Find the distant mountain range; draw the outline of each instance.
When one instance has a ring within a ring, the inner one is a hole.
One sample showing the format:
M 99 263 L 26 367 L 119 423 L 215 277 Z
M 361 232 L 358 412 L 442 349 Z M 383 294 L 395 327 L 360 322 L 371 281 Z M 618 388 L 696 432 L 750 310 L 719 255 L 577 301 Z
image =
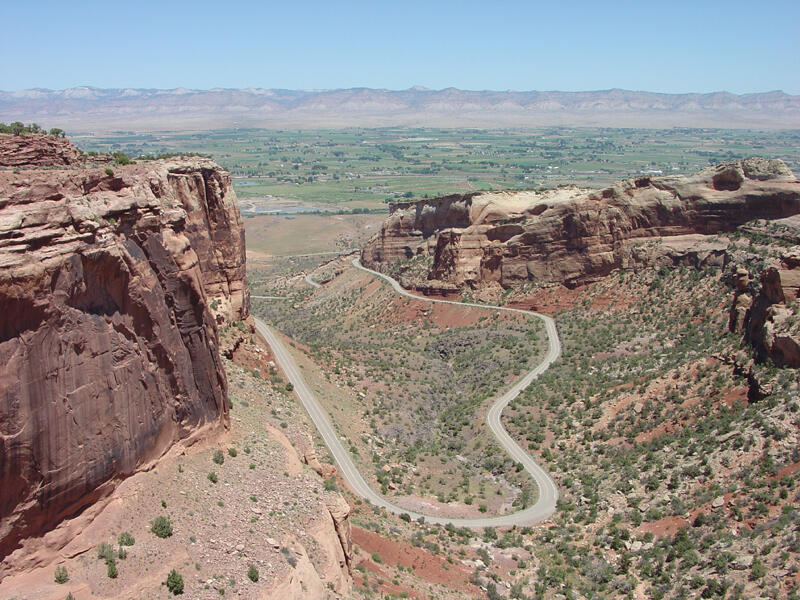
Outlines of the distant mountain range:
M 800 128 L 800 97 L 778 91 L 738 95 L 726 92 L 699 94 L 667 94 L 616 89 L 584 92 L 559 92 L 471 91 L 455 89 L 432 90 L 416 87 L 404 90 L 357 88 L 334 90 L 228 89 L 193 90 L 181 88 L 169 90 L 147 89 L 106 89 L 79 87 L 62 90 L 33 89 L 0 93 L 0 121 L 35 122 L 45 127 L 61 127 L 73 132 L 121 130 L 166 130 L 244 127 L 285 128 L 411 126 L 471 127 L 601 126 L 624 127 L 679 127 Z

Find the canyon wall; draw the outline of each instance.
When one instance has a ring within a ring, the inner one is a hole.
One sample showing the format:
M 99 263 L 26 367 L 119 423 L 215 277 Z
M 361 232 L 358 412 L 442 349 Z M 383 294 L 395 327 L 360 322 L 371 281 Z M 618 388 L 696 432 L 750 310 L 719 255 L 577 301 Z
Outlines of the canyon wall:
M 800 183 L 781 160 L 748 159 L 710 167 L 692 176 L 643 177 L 621 181 L 604 190 L 557 189 L 544 192 L 483 192 L 394 205 L 387 221 L 361 253 L 365 266 L 387 269 L 393 262 L 402 272 L 404 263 L 418 256 L 427 256 L 432 263 L 424 277 L 410 283 L 421 290 L 454 290 L 466 285 L 475 288 L 494 285 L 507 287 L 522 283 L 559 283 L 572 287 L 599 279 L 614 270 L 649 264 L 686 262 L 722 264 L 724 247 L 715 242 L 714 234 L 731 231 L 753 219 L 775 219 L 800 213 Z
M 210 160 L 197 158 L 151 161 L 121 166 L 84 167 L 79 154 L 64 141 L 45 136 L 1 137 L 0 152 L 13 148 L 6 163 L 19 167 L 0 171 L 0 471 L 0 559 L 11 553 L 23 538 L 43 533 L 109 491 L 116 482 L 164 453 L 172 444 L 205 429 L 228 426 L 227 383 L 218 350 L 217 324 L 249 317 L 249 297 L 245 276 L 244 229 L 228 174 Z M 24 155 L 35 157 L 33 165 L 65 165 L 61 168 L 29 168 L 17 159 Z

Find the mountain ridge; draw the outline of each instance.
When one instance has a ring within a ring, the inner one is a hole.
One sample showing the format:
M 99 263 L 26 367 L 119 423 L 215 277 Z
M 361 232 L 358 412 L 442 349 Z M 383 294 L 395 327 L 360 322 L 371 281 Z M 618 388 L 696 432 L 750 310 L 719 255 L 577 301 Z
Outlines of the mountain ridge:
M 376 89 L 363 87 L 322 90 L 301 90 L 250 88 L 214 88 L 210 90 L 138 88 L 102 88 L 79 86 L 63 90 L 33 89 L 0 92 L 0 121 L 37 121 L 83 131 L 136 127 L 140 129 L 204 129 L 233 127 L 300 128 L 366 126 L 419 126 L 510 127 L 567 125 L 580 126 L 787 128 L 800 127 L 800 97 L 777 90 L 760 93 L 734 94 L 726 91 L 674 94 L 618 89 L 576 92 L 464 90 L 451 87 L 438 90 L 422 89 L 417 86 L 403 90 Z

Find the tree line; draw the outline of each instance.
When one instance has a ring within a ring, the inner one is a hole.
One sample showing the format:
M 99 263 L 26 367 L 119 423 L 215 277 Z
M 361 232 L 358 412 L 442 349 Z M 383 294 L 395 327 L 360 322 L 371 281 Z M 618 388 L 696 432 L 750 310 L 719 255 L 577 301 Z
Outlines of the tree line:
M 52 128 L 48 131 L 37 124 L 33 123 L 26 125 L 19 121 L 15 121 L 7 125 L 7 124 L 0 122 L 0 133 L 12 134 L 14 135 L 37 134 L 48 134 L 55 137 L 65 137 L 65 131 L 59 128 Z

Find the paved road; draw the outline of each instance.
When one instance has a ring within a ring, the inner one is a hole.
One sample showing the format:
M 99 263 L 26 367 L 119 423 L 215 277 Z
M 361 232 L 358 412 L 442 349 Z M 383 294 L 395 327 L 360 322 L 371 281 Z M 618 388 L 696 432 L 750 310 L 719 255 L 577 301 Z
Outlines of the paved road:
M 545 323 L 549 344 L 548 351 L 541 363 L 521 379 L 493 403 L 487 415 L 488 425 L 502 447 L 507 451 L 514 461 L 521 463 L 537 484 L 539 491 L 537 501 L 527 509 L 501 516 L 470 518 L 451 518 L 419 513 L 394 505 L 370 488 L 353 462 L 349 452 L 345 449 L 330 422 L 327 415 L 308 387 L 296 363 L 279 337 L 261 319 L 255 318 L 256 328 L 269 344 L 277 361 L 294 387 L 295 391 L 306 409 L 346 480 L 355 493 L 371 503 L 395 514 L 407 513 L 414 520 L 422 517 L 429 523 L 475 528 L 520 525 L 527 525 L 545 520 L 555 511 L 558 494 L 557 488 L 547 472 L 538 465 L 509 435 L 501 423 L 500 418 L 503 408 L 559 357 L 561 349 L 555 322 L 548 316 L 517 309 L 434 299 L 412 294 L 403 289 L 397 281 L 385 275 L 363 267 L 357 258 L 353 260 L 353 266 L 386 280 L 397 293 L 417 300 L 500 310 L 519 313 L 541 319 Z
M 316 288 L 321 288 L 322 286 L 318 283 L 312 279 L 310 274 L 306 274 L 304 278 L 305 281 L 312 286 Z
M 282 300 L 290 298 L 287 296 L 272 296 L 256 295 L 252 295 L 251 293 L 250 297 L 253 298 L 259 299 L 274 300 Z

